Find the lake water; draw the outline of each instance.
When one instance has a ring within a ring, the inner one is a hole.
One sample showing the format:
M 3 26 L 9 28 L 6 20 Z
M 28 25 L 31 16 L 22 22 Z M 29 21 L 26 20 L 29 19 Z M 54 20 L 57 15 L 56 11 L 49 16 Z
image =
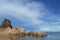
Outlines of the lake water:
M 60 32 L 46 32 L 48 33 L 48 37 L 43 40 L 60 40 Z
M 60 32 L 45 32 L 49 35 L 45 38 L 36 37 L 28 36 L 18 38 L 18 40 L 60 40 Z

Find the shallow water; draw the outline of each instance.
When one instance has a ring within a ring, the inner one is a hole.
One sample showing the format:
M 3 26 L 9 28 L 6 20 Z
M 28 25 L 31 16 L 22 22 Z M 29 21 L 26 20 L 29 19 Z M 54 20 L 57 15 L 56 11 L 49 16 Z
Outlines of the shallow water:
M 43 40 L 43 38 L 38 37 L 26 36 L 25 37 L 21 37 L 16 40 Z
M 16 40 L 60 40 L 60 32 L 47 32 L 48 36 L 46 38 L 34 37 L 30 36 L 20 37 Z

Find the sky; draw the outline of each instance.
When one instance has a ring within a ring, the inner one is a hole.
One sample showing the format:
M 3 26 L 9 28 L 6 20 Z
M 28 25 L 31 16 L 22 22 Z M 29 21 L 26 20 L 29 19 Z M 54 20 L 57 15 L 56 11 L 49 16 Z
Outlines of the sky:
M 24 28 L 25 30 L 36 31 L 42 31 L 55 32 L 60 32 L 60 0 L 0 0 L 0 25 L 2 22 L 2 20 L 6 19 L 4 18 L 11 20 L 13 26 L 15 27 L 15 26 Z

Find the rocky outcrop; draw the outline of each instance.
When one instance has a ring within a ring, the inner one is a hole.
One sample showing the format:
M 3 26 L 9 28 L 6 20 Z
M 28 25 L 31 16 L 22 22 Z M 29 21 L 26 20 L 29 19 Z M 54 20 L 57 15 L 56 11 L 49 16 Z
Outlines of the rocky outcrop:
M 24 30 L 21 28 L 13 27 L 10 32 L 12 34 L 20 34 L 24 33 Z
M 22 34 L 24 33 L 24 28 L 18 28 L 19 33 Z
M 23 28 L 12 27 L 11 22 L 9 19 L 5 19 L 2 21 L 2 25 L 0 27 L 0 31 L 6 33 L 7 34 L 19 36 L 30 36 L 31 35 L 37 37 L 46 37 L 48 35 L 46 33 L 40 32 L 30 32 L 29 30 L 25 31 L 24 30 Z
M 46 33 L 40 32 L 32 32 L 32 34 L 31 32 L 32 36 L 39 37 L 46 37 L 48 35 Z
M 4 19 L 2 22 L 1 28 L 5 28 L 9 27 L 12 28 L 11 21 L 8 19 Z
M 30 31 L 28 30 L 23 33 L 27 36 L 31 35 L 30 34 Z

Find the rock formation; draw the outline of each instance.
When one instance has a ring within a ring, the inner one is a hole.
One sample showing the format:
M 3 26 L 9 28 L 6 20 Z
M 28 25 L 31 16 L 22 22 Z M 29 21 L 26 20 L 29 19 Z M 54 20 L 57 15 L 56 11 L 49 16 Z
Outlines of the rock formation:
M 30 32 L 29 30 L 25 31 L 24 30 L 23 28 L 12 27 L 11 22 L 9 19 L 5 19 L 2 21 L 2 25 L 0 27 L 0 32 L 3 32 L 7 34 L 19 36 L 30 36 L 30 35 L 38 37 L 46 37 L 47 35 L 47 34 L 40 32 Z
M 5 28 L 9 27 L 12 28 L 11 21 L 7 19 L 4 19 L 2 22 L 1 28 Z
M 26 36 L 29 36 L 30 35 L 30 31 L 28 30 L 24 32 Z
M 46 33 L 40 32 L 32 32 L 32 36 L 39 37 L 46 37 L 48 35 Z
M 20 28 L 18 29 L 20 34 L 23 34 L 24 33 L 24 29 L 22 28 Z

